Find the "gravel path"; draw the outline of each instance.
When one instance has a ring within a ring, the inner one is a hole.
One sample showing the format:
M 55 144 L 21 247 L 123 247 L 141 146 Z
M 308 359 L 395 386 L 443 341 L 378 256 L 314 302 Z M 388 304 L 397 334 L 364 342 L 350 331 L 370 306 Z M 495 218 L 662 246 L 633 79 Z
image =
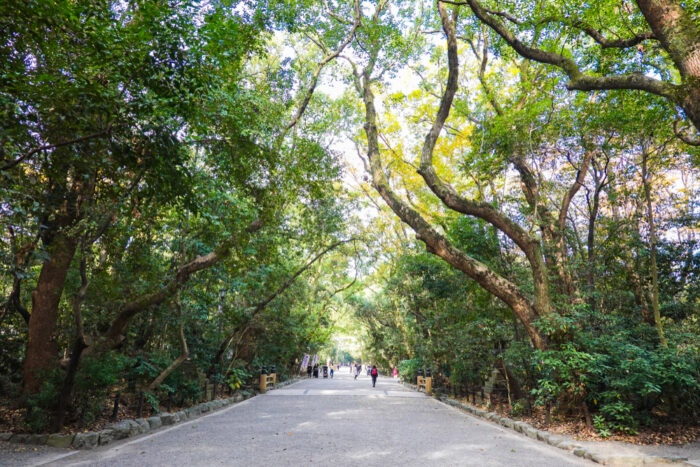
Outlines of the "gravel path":
M 363 375 L 355 381 L 345 373 L 333 379 L 313 379 L 300 382 L 245 401 L 213 414 L 91 451 L 81 451 L 67 457 L 51 460 L 50 465 L 130 466 L 137 465 L 266 465 L 283 466 L 312 465 L 357 466 L 418 465 L 539 466 L 595 465 L 590 462 L 486 421 L 472 417 L 426 396 L 404 388 L 390 379 L 380 377 L 376 388 L 372 388 L 369 377 Z M 40 465 L 48 461 L 45 453 L 27 464 Z

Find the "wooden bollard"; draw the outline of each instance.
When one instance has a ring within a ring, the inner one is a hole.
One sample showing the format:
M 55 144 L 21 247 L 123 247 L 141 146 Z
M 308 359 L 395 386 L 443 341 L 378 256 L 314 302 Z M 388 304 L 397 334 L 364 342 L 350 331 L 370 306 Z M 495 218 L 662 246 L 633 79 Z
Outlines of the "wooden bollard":
M 423 391 L 427 394 L 432 394 L 432 377 L 417 376 L 417 386 L 419 391 Z
M 276 384 L 276 378 L 275 367 L 273 364 L 270 368 L 269 375 L 268 374 L 267 366 L 263 366 L 261 371 L 260 380 L 259 387 L 260 385 L 260 392 L 265 393 L 268 386 L 272 386 L 273 390 Z
M 117 391 L 114 401 L 113 409 L 110 420 L 114 421 L 117 419 L 118 415 L 118 410 L 120 402 L 121 391 Z

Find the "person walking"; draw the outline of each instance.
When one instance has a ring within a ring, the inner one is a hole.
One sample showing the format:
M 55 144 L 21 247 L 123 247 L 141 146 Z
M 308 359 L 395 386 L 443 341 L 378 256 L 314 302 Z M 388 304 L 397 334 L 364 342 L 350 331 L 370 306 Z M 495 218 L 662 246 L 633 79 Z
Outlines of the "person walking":
M 398 371 L 396 366 L 394 366 L 393 371 L 393 378 L 396 379 L 398 378 Z
M 370 372 L 370 375 L 372 379 L 372 386 L 375 387 L 378 375 L 378 371 L 376 367 L 376 365 L 373 365 Z
M 307 368 L 307 377 L 310 378 L 311 378 L 312 374 L 312 365 L 308 365 Z
M 331 365 L 330 372 L 330 378 L 332 379 L 334 375 L 334 370 L 332 366 Z

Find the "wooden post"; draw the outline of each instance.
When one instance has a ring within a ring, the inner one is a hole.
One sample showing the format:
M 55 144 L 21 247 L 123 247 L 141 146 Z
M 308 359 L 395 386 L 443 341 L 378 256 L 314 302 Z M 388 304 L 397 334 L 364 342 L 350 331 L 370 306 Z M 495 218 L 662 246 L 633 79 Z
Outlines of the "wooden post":
M 120 402 L 120 398 L 121 392 L 119 391 L 118 390 L 115 396 L 113 409 L 111 417 L 111 420 L 114 421 L 117 419 L 118 415 L 118 410 Z
M 261 393 L 265 393 L 266 392 L 267 382 L 267 375 L 265 374 L 261 374 L 260 377 L 260 391 Z
M 144 391 L 140 391 L 138 400 L 137 413 L 138 418 L 142 418 L 142 414 L 144 395 Z
M 432 394 L 432 377 L 426 377 L 425 380 L 425 390 L 426 394 Z

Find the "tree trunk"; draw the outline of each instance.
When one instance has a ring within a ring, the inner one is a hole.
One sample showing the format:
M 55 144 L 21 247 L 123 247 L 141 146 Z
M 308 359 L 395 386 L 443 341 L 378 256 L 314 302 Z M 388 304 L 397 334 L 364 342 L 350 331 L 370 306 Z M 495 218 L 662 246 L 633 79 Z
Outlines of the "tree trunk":
M 67 370 L 58 398 L 58 404 L 54 414 L 53 427 L 52 432 L 60 432 L 65 424 L 65 415 L 70 405 L 73 394 L 74 385 L 82 353 L 86 346 L 82 336 L 78 336 L 75 340 Z
M 667 341 L 663 329 L 660 317 L 659 294 L 656 241 L 656 234 L 651 196 L 651 190 L 648 169 L 648 155 L 645 153 L 642 160 L 642 175 L 647 211 L 647 219 L 649 227 L 650 237 L 650 263 L 652 281 L 651 294 L 651 298 L 654 320 L 660 342 L 663 347 L 667 347 Z
M 87 276 L 87 262 L 85 254 L 85 246 L 83 243 L 80 265 L 81 286 L 73 301 L 74 318 L 76 326 L 76 335 L 72 351 L 71 356 L 58 399 L 58 404 L 55 411 L 53 422 L 53 431 L 58 432 L 63 428 L 65 419 L 66 412 L 70 404 L 73 397 L 74 385 L 83 350 L 87 347 L 83 324 L 82 310 L 81 309 L 88 289 L 89 283 Z
M 598 176 L 595 177 L 596 186 L 593 196 L 593 201 L 589 208 L 589 213 L 587 237 L 587 288 L 588 301 L 593 311 L 596 308 L 595 293 L 595 276 L 597 253 L 595 246 L 595 229 L 600 203 L 600 193 Z
M 50 258 L 43 264 L 36 287 L 32 294 L 32 311 L 28 328 L 28 338 L 24 366 L 24 393 L 32 394 L 39 391 L 41 383 L 40 374 L 55 367 L 57 360 L 58 352 L 56 340 L 56 328 L 59 302 L 63 291 L 66 276 L 77 247 L 77 241 L 61 230 L 53 237 L 49 251 Z M 70 223 L 65 220 L 61 227 L 66 228 Z

